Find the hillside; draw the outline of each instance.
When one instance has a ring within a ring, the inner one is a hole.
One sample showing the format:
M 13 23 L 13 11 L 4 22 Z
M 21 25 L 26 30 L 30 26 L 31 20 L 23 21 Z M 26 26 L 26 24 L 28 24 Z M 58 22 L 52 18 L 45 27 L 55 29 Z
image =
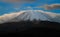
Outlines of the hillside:
M 49 32 L 57 34 L 56 33 L 58 30 L 60 33 L 60 23 L 55 22 L 43 21 L 39 21 L 33 20 L 35 21 L 31 21 L 27 20 L 29 21 L 24 21 L 16 22 L 12 22 L 8 23 L 0 24 L 0 34 L 4 33 L 2 34 L 6 33 L 4 34 L 8 33 L 6 34 L 16 34 L 14 35 L 18 34 L 22 35 L 25 34 L 23 35 L 28 34 L 28 35 L 31 34 L 31 36 L 33 32 L 33 35 L 40 34 L 38 33 L 44 32 L 42 33 L 43 35 L 45 31 L 46 33 L 47 31 L 49 35 Z

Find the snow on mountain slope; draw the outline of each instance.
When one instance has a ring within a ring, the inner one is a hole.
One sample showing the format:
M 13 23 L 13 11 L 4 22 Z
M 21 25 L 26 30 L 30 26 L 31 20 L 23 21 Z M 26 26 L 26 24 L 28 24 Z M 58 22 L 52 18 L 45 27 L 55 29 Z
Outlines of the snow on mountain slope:
M 59 22 L 60 24 L 60 14 L 53 13 L 49 12 L 47 12 L 40 10 L 26 10 L 22 11 L 13 13 L 7 14 L 0 16 L 0 23 L 11 22 L 17 22 L 23 20 L 31 20 L 32 21 L 34 19 L 39 20 L 39 19 L 43 21 L 48 21 Z
M 25 10 L 27 11 L 23 11 L 25 12 L 21 15 L 20 15 L 14 19 L 17 20 L 15 19 L 20 20 L 20 19 L 23 20 L 29 20 L 29 18 L 32 22 L 33 19 L 40 20 L 38 19 L 43 20 L 51 20 L 47 18 L 50 16 L 47 16 L 47 15 L 40 12 L 37 12 L 35 9 L 34 11 L 30 10 Z

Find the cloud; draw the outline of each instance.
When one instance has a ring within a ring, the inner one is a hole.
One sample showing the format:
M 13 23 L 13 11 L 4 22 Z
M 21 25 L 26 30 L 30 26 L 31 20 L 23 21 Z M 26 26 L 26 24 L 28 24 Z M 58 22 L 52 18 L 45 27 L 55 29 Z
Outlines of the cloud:
M 29 12 L 29 14 L 27 14 L 28 17 L 30 13 L 29 11 L 20 11 L 21 12 L 9 13 L 9 14 L 4 14 L 4 15 L 0 16 L 0 25 L 1 23 L 6 23 L 6 22 L 17 22 L 17 21 L 20 21 L 22 17 L 26 18 L 25 16 L 26 16 L 26 15 L 22 16 L 25 12 Z M 49 18 L 50 19 L 50 21 L 59 22 L 60 23 L 60 14 L 57 13 L 47 12 L 41 10 L 34 10 L 35 11 L 43 13 L 42 15 L 45 14 L 46 15 L 49 16 L 46 18 L 51 17 Z M 19 19 L 15 19 L 16 17 Z M 17 16 L 19 16 L 18 18 Z M 31 18 L 32 16 L 30 16 Z M 45 18 L 46 16 L 44 16 Z M 16 21 L 16 20 L 18 20 Z M 35 14 L 35 13 L 34 13 Z M 33 15 L 33 14 L 32 14 Z M 20 17 L 21 16 L 21 17 Z M 30 18 L 29 18 L 30 19 Z M 23 20 L 23 19 L 22 19 Z M 48 19 L 47 19 L 48 20 Z
M 43 8 L 47 10 L 58 9 L 60 9 L 60 4 L 49 4 L 51 5 L 46 4 L 45 5 L 39 6 L 36 7 L 39 8 Z
M 60 9 L 60 4 L 50 4 L 52 5 L 47 5 L 46 4 L 45 9 L 49 10 L 54 9 Z

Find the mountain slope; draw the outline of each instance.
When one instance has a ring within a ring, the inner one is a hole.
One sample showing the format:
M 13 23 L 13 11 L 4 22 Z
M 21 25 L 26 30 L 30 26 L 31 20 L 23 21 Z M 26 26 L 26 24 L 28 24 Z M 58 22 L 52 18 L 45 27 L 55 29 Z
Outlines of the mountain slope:
M 47 12 L 44 12 L 40 10 L 27 10 L 23 11 L 20 12 L 24 12 L 20 15 L 19 15 L 11 20 L 12 22 L 16 21 L 25 20 L 30 20 L 31 21 L 35 19 L 37 20 L 46 21 L 51 21 L 56 22 L 60 22 L 60 18 L 59 20 L 60 16 L 60 14 L 51 13 Z
M 27 19 L 31 20 L 36 19 L 37 20 L 41 19 L 39 20 L 49 20 L 47 16 L 47 15 L 44 14 L 40 12 L 37 12 L 29 10 L 27 11 L 26 11 L 20 15 L 19 15 L 13 19 L 17 20 L 15 19 L 20 20 L 29 20 Z
M 37 34 L 41 35 L 40 34 L 44 35 L 42 34 L 46 35 L 43 33 L 48 32 L 46 33 L 51 34 L 53 32 L 55 34 L 57 34 L 58 30 L 60 33 L 60 23 L 53 22 L 45 21 L 39 21 L 33 20 L 35 21 L 31 21 L 27 20 L 29 21 L 24 21 L 16 22 L 12 22 L 8 23 L 0 24 L 0 34 L 5 34 L 3 33 L 7 34 L 6 33 L 10 34 L 14 33 L 13 34 L 26 35 L 24 34 L 31 35 L 29 34 L 34 35 L 39 35 Z M 42 32 L 42 33 L 41 34 L 41 32 Z M 49 33 L 49 32 L 50 32 L 51 33 Z
M 48 21 L 59 22 L 60 24 L 60 14 L 53 13 L 49 12 L 45 12 L 41 10 L 24 10 L 26 11 L 15 12 L 17 13 L 6 14 L 2 16 L 0 16 L 0 23 L 11 22 L 18 22 L 22 20 L 30 20 L 31 21 L 35 19 L 37 20 Z

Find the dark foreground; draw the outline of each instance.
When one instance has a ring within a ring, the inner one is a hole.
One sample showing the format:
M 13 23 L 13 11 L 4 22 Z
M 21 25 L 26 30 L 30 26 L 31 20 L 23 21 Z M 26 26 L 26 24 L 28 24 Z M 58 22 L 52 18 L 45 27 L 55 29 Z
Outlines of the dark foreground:
M 60 23 L 53 22 L 45 21 L 22 21 L 20 22 L 14 22 L 8 23 L 0 24 L 0 34 L 3 35 L 14 35 L 27 36 L 36 36 L 49 35 L 55 35 L 60 33 Z

